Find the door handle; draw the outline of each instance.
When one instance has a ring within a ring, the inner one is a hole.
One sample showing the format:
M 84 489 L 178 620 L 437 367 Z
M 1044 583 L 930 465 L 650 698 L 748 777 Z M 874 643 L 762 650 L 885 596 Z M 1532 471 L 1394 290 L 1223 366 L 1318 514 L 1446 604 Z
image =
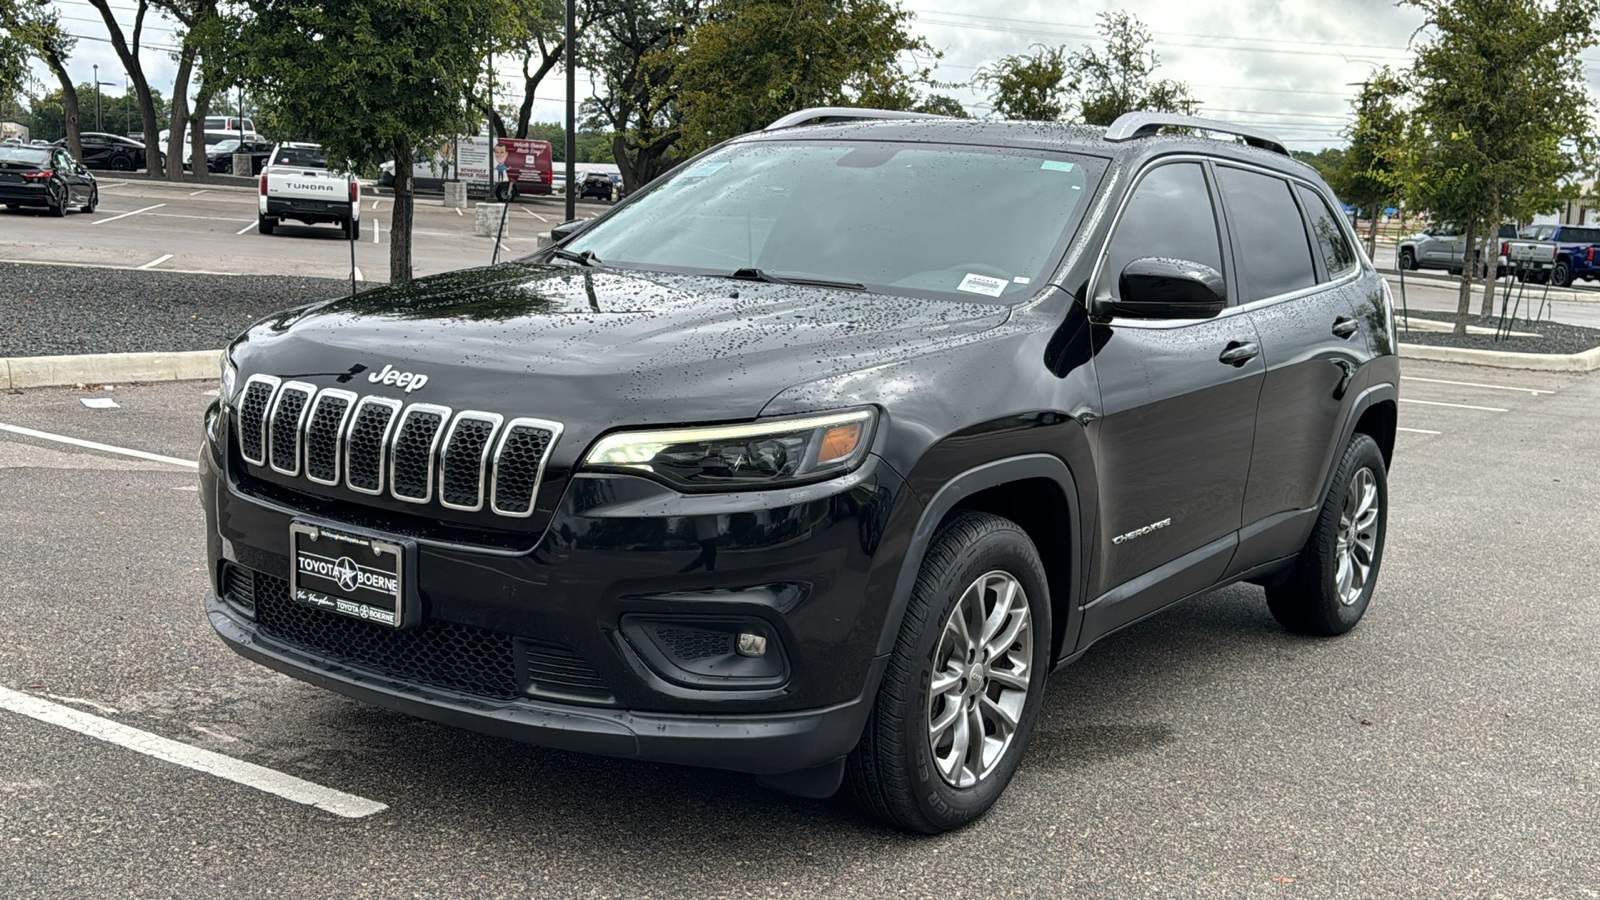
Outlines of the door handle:
M 1359 329 L 1359 324 L 1355 319 L 1350 317 L 1340 316 L 1335 321 L 1332 327 L 1332 333 L 1337 336 L 1343 339 L 1347 339 L 1354 335 Z
M 1245 342 L 1231 341 L 1218 357 L 1219 361 L 1238 367 L 1242 366 L 1259 355 L 1260 351 L 1259 346 L 1253 342 Z

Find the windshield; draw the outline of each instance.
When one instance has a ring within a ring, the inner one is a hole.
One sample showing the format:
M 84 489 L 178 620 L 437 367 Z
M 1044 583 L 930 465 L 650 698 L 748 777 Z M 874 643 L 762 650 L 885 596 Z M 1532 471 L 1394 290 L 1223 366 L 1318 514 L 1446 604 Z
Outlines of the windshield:
M 320 148 L 299 148 L 286 146 L 279 148 L 273 156 L 273 164 L 277 165 L 319 168 L 326 168 L 326 161 L 323 152 Z
M 846 282 L 885 292 L 1013 299 L 1034 293 L 1063 251 L 1104 168 L 1104 160 L 1039 150 L 880 142 L 760 141 L 731 145 L 666 176 L 663 182 L 573 239 L 564 249 L 591 253 L 602 265 L 720 275 L 753 268 L 772 278 Z
M 228 139 L 220 142 L 215 145 L 215 150 L 219 152 L 231 152 L 237 149 L 240 145 L 239 141 L 235 139 Z
M 20 164 L 32 166 L 44 166 L 48 161 L 50 152 L 49 148 L 37 148 L 14 146 L 0 146 L 0 163 Z

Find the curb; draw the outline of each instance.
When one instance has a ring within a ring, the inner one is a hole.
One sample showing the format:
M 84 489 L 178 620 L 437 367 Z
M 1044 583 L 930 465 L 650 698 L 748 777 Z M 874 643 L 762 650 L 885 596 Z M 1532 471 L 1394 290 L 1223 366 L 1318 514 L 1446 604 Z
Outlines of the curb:
M 1412 359 L 1465 364 L 1497 368 L 1521 369 L 1541 371 L 1586 373 L 1600 369 L 1600 347 L 1576 354 L 1538 354 L 1445 347 L 1400 343 L 1400 356 Z
M 219 378 L 220 350 L 201 351 L 122 353 L 0 358 L 0 390 L 67 385 L 214 379 Z

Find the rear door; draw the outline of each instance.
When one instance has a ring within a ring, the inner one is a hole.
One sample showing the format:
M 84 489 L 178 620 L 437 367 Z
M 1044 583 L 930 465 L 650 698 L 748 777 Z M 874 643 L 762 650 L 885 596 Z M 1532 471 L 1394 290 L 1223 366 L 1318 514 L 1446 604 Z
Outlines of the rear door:
M 1115 317 L 1093 323 L 1094 364 L 1102 394 L 1102 417 L 1095 429 L 1101 516 L 1095 540 L 1098 576 L 1094 576 L 1080 644 L 1216 582 L 1232 555 L 1237 538 L 1264 365 L 1259 357 L 1259 340 L 1249 317 L 1231 309 L 1208 320 L 1158 320 Z M 1142 174 L 1116 222 L 1099 267 L 1094 296 L 1119 297 L 1118 275 L 1130 261 L 1146 257 L 1167 257 L 1200 263 L 1222 272 L 1231 285 L 1236 283 L 1223 240 L 1220 215 L 1205 162 L 1188 159 L 1157 163 Z
M 1243 295 L 1261 337 L 1266 371 L 1256 423 L 1256 438 L 1245 496 L 1240 548 L 1229 574 L 1296 552 L 1320 502 L 1324 479 L 1336 451 L 1351 380 L 1369 353 L 1352 294 L 1362 289 L 1357 253 L 1331 202 L 1312 186 L 1265 171 L 1218 164 L 1217 174 L 1241 275 Z

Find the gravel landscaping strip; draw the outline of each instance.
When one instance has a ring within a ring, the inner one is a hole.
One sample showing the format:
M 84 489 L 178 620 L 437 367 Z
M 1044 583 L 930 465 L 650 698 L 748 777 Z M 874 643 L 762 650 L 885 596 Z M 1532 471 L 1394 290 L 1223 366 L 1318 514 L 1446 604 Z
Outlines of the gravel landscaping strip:
M 216 276 L 166 272 L 0 263 L 0 357 L 121 352 L 150 352 L 218 349 L 258 319 L 285 308 L 349 292 L 347 280 L 283 276 Z
M 1400 331 L 1400 342 L 1456 348 L 1544 354 L 1574 354 L 1600 347 L 1600 329 L 1539 321 L 1531 324 L 1520 317 L 1514 324 L 1507 323 L 1512 331 L 1538 334 L 1538 337 L 1507 337 L 1497 341 L 1493 334 L 1475 334 L 1457 335 L 1447 332 L 1431 332 L 1414 329 Z M 1454 322 L 1454 314 L 1449 313 L 1411 310 L 1411 318 Z M 1472 315 L 1468 325 L 1495 328 L 1499 318 Z

